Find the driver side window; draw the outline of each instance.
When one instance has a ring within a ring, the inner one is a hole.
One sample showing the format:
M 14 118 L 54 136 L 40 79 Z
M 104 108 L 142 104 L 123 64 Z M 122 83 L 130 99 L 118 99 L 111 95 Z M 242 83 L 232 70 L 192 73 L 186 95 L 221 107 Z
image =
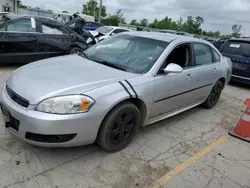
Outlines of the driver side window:
M 161 67 L 160 71 L 164 70 L 167 66 L 168 65 L 171 63 L 177 64 L 183 68 L 190 67 L 192 64 L 191 51 L 190 44 L 186 43 L 187 44 L 182 44 L 175 47 L 168 56 L 167 58 Z

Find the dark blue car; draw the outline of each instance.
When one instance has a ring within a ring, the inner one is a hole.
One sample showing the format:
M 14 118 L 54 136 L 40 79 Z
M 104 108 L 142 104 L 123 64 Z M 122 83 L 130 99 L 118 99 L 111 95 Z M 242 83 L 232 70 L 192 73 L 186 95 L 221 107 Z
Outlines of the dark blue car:
M 232 81 L 240 82 L 243 83 L 250 84 L 250 38 L 238 38 L 236 39 L 231 39 L 226 42 L 222 47 L 220 50 L 223 55 L 231 59 L 233 66 Z
M 84 25 L 83 29 L 87 30 L 91 30 L 92 31 L 98 29 L 100 27 L 104 26 L 104 24 L 96 22 L 86 21 Z

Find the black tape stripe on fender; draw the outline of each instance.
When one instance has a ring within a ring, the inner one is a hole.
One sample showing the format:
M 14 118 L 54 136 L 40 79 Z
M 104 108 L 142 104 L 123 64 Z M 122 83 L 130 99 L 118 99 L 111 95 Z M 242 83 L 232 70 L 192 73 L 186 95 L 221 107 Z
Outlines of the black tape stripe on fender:
M 130 98 L 132 98 L 132 95 L 121 81 L 119 81 L 119 82 L 126 92 L 129 94 Z
M 128 80 L 124 80 L 130 87 L 134 93 L 136 98 L 138 98 L 137 92 L 135 90 L 131 84 Z

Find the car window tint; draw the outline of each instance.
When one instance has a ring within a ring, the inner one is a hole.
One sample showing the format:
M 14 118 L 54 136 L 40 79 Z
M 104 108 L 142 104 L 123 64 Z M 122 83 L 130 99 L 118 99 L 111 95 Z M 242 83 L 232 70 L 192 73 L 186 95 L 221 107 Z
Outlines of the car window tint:
M 246 41 L 238 41 L 234 40 L 236 41 L 230 41 L 226 42 L 220 51 L 223 53 L 231 54 L 236 55 L 240 55 L 242 56 L 244 52 L 249 51 L 250 51 L 250 42 Z
M 128 30 L 120 29 L 115 29 L 112 33 L 116 34 L 127 31 Z
M 4 25 L 2 26 L 0 26 L 0 31 L 6 31 L 6 26 Z
M 220 55 L 214 50 L 212 50 L 214 55 L 214 59 L 215 57 L 214 62 L 219 62 L 220 60 Z
M 95 31 L 102 33 L 102 34 L 106 34 L 110 32 L 110 30 L 111 32 L 113 28 L 112 27 L 108 27 L 104 26 L 99 28 Z
M 197 65 L 209 64 L 213 62 L 212 59 L 213 59 L 212 56 L 211 52 L 210 47 L 204 44 L 200 44 L 196 43 L 198 44 L 193 44 L 194 49 L 194 53 L 196 62 L 196 66 Z
M 44 24 L 42 24 L 42 32 L 45 34 L 56 34 L 60 35 L 64 34 L 63 31 L 62 31 L 57 28 L 53 28 L 55 27 L 48 26 Z
M 86 22 L 84 25 L 84 27 L 91 27 L 91 23 L 90 22 Z
M 99 24 L 97 23 L 92 23 L 92 27 L 97 28 L 95 27 L 99 27 Z
M 36 29 L 34 28 L 32 28 L 31 24 L 31 20 L 18 20 L 20 21 L 16 21 L 8 24 L 7 25 L 6 31 L 11 32 L 36 32 Z

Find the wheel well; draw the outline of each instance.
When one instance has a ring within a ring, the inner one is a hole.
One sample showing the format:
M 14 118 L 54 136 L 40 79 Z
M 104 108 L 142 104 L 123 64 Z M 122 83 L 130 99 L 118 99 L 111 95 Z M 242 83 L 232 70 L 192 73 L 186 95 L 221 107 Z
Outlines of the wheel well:
M 217 81 L 221 81 L 223 85 L 224 88 L 225 85 L 225 80 L 226 82 L 225 78 L 221 78 Z
M 137 98 L 130 98 L 132 99 L 127 99 L 120 102 L 113 107 L 105 116 L 102 122 L 103 122 L 109 113 L 115 108 L 119 105 L 125 102 L 130 102 L 132 103 L 139 109 L 141 118 L 141 126 L 143 125 L 146 118 L 147 112 L 145 103 L 141 100 Z
M 128 101 L 132 103 L 137 106 L 138 110 L 139 109 L 141 117 L 141 126 L 143 125 L 146 118 L 147 112 L 146 106 L 144 102 L 140 99 L 136 98 L 133 98 L 125 100 Z

